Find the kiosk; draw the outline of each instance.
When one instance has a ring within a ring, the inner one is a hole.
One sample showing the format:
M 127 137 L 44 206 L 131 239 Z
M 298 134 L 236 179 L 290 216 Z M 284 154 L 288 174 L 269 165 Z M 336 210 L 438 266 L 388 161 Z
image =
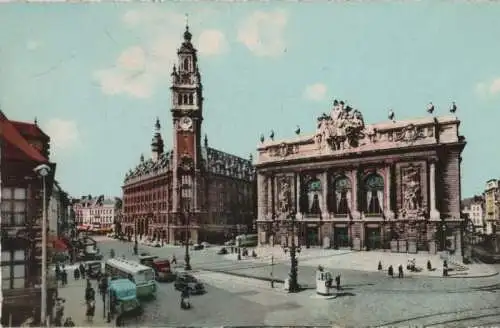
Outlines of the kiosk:
M 333 277 L 331 272 L 326 272 L 321 268 L 317 270 L 316 275 L 316 294 L 324 296 L 328 296 L 332 295 L 332 291 L 331 293 L 332 287 Z

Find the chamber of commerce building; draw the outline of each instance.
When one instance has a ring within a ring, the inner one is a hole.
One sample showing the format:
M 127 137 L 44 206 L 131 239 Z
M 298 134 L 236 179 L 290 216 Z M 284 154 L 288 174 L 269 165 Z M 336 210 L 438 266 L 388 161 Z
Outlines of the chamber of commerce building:
M 360 111 L 353 109 L 342 102 L 335 101 L 330 115 L 324 114 L 317 119 L 317 129 L 314 134 L 281 141 L 261 139 L 257 166 L 258 216 L 257 224 L 260 244 L 290 244 L 294 234 L 296 243 L 306 246 L 319 245 L 326 247 L 351 247 L 356 250 L 384 248 L 402 252 L 428 251 L 433 253 L 441 249 L 461 252 L 461 219 L 460 212 L 461 186 L 461 154 L 466 144 L 465 139 L 459 132 L 460 121 L 454 114 L 456 108 L 454 104 L 450 115 L 438 117 L 431 115 L 427 117 L 403 121 L 393 120 L 393 114 L 389 121 L 370 125 L 366 124 Z
M 254 221 L 256 204 L 254 170 L 251 157 L 246 159 L 217 150 L 209 146 L 207 136 L 202 139 L 203 103 L 201 76 L 198 65 L 197 52 L 191 42 L 192 36 L 187 26 L 182 44 L 178 51 L 178 65 L 173 67 L 171 91 L 172 100 L 171 114 L 173 126 L 173 144 L 171 150 L 164 152 L 164 144 L 160 131 L 160 122 L 156 121 L 152 144 L 152 156 L 148 160 L 141 155 L 139 164 L 126 174 L 123 187 L 123 218 L 120 224 L 122 232 L 130 237 L 134 236 L 172 243 L 181 242 L 188 238 L 194 243 L 202 241 L 219 242 L 238 234 L 245 233 L 251 228 Z

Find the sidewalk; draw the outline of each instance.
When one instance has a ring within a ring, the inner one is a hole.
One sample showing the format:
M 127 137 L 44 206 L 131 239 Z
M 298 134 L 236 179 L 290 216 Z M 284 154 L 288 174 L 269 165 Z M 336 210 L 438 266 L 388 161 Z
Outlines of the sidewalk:
M 92 285 L 96 291 L 96 306 L 95 315 L 92 324 L 88 322 L 85 314 L 86 310 L 86 305 L 84 299 L 86 280 L 79 279 L 75 281 L 73 278 L 73 271 L 68 269 L 68 285 L 64 287 L 59 287 L 58 292 L 60 297 L 65 299 L 64 317 L 63 322 L 67 317 L 71 317 L 77 327 L 87 327 L 91 326 L 96 327 L 110 327 L 114 326 L 114 322 L 108 323 L 104 317 L 103 319 L 103 304 L 102 299 L 98 292 L 97 283 L 95 280 L 91 280 Z
M 424 252 L 415 254 L 403 253 L 393 253 L 389 251 L 362 251 L 340 250 L 313 248 L 308 249 L 302 248 L 301 252 L 296 254 L 301 266 L 317 267 L 320 265 L 329 269 L 345 269 L 370 272 L 378 272 L 378 263 L 381 262 L 383 271 L 387 271 L 388 267 L 392 265 L 396 273 L 399 265 L 403 265 L 406 276 L 413 276 L 442 277 L 442 269 L 443 261 L 438 253 L 434 255 Z M 272 256 L 275 263 L 284 262 L 289 261 L 289 252 L 285 253 L 280 246 L 270 247 L 256 247 L 257 258 L 247 257 L 242 257 L 242 261 L 260 263 L 271 263 Z M 459 265 L 465 269 L 464 271 L 454 270 L 449 272 L 449 277 L 463 278 L 467 277 L 469 278 L 486 277 L 498 274 L 494 267 L 481 263 L 472 263 L 474 264 Z M 405 268 L 409 259 L 415 259 L 416 266 L 423 270 L 420 272 L 410 272 Z M 237 261 L 237 253 L 225 255 L 226 259 L 233 261 Z M 437 270 L 432 271 L 427 271 L 427 261 L 430 260 L 432 267 Z M 449 268 L 456 267 L 449 260 Z

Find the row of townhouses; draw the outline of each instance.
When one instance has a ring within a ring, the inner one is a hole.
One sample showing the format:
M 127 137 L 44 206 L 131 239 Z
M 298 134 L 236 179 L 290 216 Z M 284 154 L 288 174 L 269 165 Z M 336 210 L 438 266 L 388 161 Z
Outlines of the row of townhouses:
M 18 326 L 34 315 L 35 321 L 41 317 L 41 284 L 43 204 L 45 201 L 48 232 L 47 239 L 47 260 L 49 267 L 53 255 L 57 250 L 57 242 L 60 236 L 70 229 L 72 225 L 70 205 L 70 198 L 56 180 L 56 164 L 50 161 L 50 137 L 40 129 L 36 121 L 32 123 L 9 120 L 4 112 L 0 111 L 1 185 L 1 235 L 2 301 L 2 326 Z M 57 292 L 57 284 L 49 268 L 47 284 L 47 315 L 51 314 Z
M 500 179 L 491 179 L 486 182 L 484 192 L 480 195 L 476 195 L 472 197 L 462 200 L 462 212 L 470 219 L 474 226 L 476 232 L 483 233 L 488 235 L 496 233 L 496 227 L 500 222 Z
M 114 197 L 106 197 L 103 195 L 95 196 L 89 195 L 87 196 L 83 196 L 79 199 L 76 199 L 73 203 L 73 209 L 75 213 L 75 223 L 78 225 L 96 225 L 105 228 L 111 228 L 115 222 L 119 214 L 119 209 L 121 206 L 121 199 Z

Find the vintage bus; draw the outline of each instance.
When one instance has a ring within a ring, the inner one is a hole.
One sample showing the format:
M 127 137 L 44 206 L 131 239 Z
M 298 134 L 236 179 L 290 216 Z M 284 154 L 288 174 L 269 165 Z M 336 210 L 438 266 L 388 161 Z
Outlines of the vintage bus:
M 157 288 L 155 278 L 155 274 L 152 268 L 142 265 L 139 263 L 119 258 L 106 260 L 105 270 L 109 277 L 116 278 L 125 278 L 135 283 L 137 291 L 137 295 L 139 298 L 156 297 Z
M 258 244 L 258 235 L 256 234 L 243 234 L 245 235 L 240 235 L 236 236 L 235 240 L 236 242 L 236 246 L 241 247 L 256 247 Z

